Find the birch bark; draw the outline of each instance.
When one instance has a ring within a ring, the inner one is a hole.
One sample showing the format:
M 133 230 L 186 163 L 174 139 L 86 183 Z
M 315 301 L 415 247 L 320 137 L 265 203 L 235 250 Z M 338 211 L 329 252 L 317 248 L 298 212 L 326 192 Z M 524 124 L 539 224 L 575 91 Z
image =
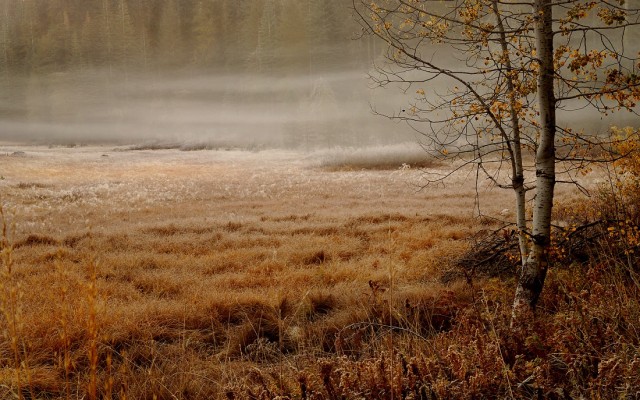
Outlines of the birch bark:
M 554 68 L 553 59 L 552 0 L 534 0 L 533 6 L 536 49 L 539 67 L 537 99 L 540 115 L 540 139 L 536 154 L 536 194 L 534 202 L 532 229 L 532 247 L 528 257 L 523 264 L 515 296 L 513 308 L 513 322 L 517 322 L 522 313 L 534 310 L 542 290 L 547 273 L 548 263 L 547 257 L 551 236 L 551 213 L 553 204 L 555 180 L 555 164 L 556 102 L 554 90 Z
M 499 40 L 506 69 L 506 78 L 509 102 L 509 107 L 512 130 L 512 135 L 508 142 L 511 152 L 512 185 L 516 199 L 516 224 L 518 231 L 519 248 L 523 267 L 529 254 L 529 248 L 527 235 L 526 212 L 526 194 L 522 152 L 521 134 L 520 129 L 521 122 L 517 111 L 516 92 L 513 75 L 513 68 L 508 47 L 508 40 L 505 32 L 505 28 L 499 7 L 498 0 L 493 0 L 492 7 L 500 36 Z

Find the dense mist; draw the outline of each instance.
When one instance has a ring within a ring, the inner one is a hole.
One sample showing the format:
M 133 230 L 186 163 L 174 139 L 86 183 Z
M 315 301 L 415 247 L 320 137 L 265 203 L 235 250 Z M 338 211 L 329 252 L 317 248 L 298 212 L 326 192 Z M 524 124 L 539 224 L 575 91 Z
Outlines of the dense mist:
M 402 99 L 371 90 L 367 74 L 382 48 L 369 39 L 356 40 L 360 31 L 344 1 L 292 0 L 283 1 L 263 0 L 241 1 L 150 0 L 146 1 L 106 0 L 69 1 L 53 0 L 47 2 L 2 0 L 0 7 L 0 139 L 56 144 L 107 143 L 200 146 L 271 146 L 301 148 L 390 143 L 413 139 L 407 127 L 371 117 L 371 105 L 402 109 Z
M 273 76 L 222 73 L 212 74 L 203 71 L 187 73 L 161 73 L 152 76 L 137 74 L 120 81 L 108 81 L 108 71 L 97 70 L 72 73 L 59 73 L 14 79 L 3 97 L 0 139 L 26 140 L 49 144 L 113 143 L 118 144 L 153 144 L 216 147 L 265 147 L 310 148 L 352 145 L 394 143 L 413 139 L 406 127 L 378 118 L 372 118 L 370 105 L 377 103 L 393 107 L 393 100 L 373 97 L 384 93 L 371 91 L 367 86 L 367 75 L 360 71 L 348 71 L 309 75 Z
M 65 145 L 88 143 L 142 144 L 162 146 L 177 145 L 189 147 L 280 147 L 310 149 L 320 147 L 374 145 L 415 140 L 416 134 L 410 127 L 372 116 L 372 107 L 386 115 L 398 115 L 414 97 L 412 89 L 405 93 L 396 86 L 374 91 L 367 77 L 375 64 L 384 62 L 385 46 L 369 37 L 360 37 L 362 32 L 349 7 L 350 2 L 341 0 L 49 0 L 0 0 L 0 139 Z M 607 123 L 585 121 L 584 115 L 573 112 L 565 118 L 592 127 L 606 128 Z M 447 58 L 447 49 L 440 49 L 437 56 Z

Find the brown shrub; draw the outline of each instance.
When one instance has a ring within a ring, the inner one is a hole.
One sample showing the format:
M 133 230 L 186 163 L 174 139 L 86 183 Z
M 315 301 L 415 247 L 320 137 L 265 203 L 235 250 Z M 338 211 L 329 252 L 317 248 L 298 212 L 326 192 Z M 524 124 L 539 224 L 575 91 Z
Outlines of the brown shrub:
M 23 239 L 16 242 L 13 247 L 17 249 L 22 247 L 41 246 L 57 246 L 60 244 L 59 241 L 49 236 L 43 235 L 32 234 Z

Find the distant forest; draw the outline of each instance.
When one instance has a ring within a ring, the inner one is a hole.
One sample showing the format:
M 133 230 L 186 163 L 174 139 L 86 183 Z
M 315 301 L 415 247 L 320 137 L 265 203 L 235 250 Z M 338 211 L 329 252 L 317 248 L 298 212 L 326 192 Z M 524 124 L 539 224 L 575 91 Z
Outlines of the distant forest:
M 192 67 L 238 72 L 277 74 L 292 72 L 314 73 L 318 71 L 358 67 L 374 57 L 373 41 L 356 40 L 359 28 L 352 18 L 347 2 L 343 0 L 46 0 L 0 0 L 0 73 L 46 73 L 98 67 L 136 71 Z
M 385 46 L 369 37 L 360 38 L 361 28 L 353 17 L 349 1 L 343 0 L 0 0 L 0 139 L 22 140 L 31 139 L 48 143 L 83 143 L 94 140 L 138 143 L 145 140 L 208 141 L 241 146 L 258 145 L 311 148 L 354 144 L 360 141 L 371 144 L 397 142 L 399 129 L 371 119 L 370 103 L 376 102 L 365 78 L 373 61 L 382 54 Z M 390 102 L 387 94 L 378 103 Z

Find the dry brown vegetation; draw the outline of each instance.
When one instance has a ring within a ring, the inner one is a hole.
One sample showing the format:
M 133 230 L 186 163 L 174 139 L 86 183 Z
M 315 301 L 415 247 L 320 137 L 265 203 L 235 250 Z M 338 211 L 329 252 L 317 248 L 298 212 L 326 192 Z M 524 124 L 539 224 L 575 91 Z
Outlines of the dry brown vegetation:
M 602 264 L 583 272 L 578 264 L 552 272 L 542 305 L 545 315 L 531 332 L 509 331 L 508 317 L 513 284 L 506 279 L 441 282 L 468 250 L 471 237 L 485 236 L 500 224 L 488 218 L 472 218 L 476 192 L 465 170 L 450 178 L 448 186 L 417 190 L 422 172 L 414 169 L 328 171 L 318 167 L 317 161 L 297 153 L 216 151 L 112 151 L 102 148 L 49 149 L 33 147 L 20 157 L 2 156 L 2 208 L 6 224 L 0 292 L 3 330 L 0 342 L 0 398 L 100 398 L 159 399 L 258 398 L 440 398 L 556 396 L 560 398 L 592 393 L 638 396 L 640 386 L 638 344 L 638 288 L 624 282 L 628 268 L 613 276 Z M 503 218 L 512 201 L 507 192 L 481 190 L 482 210 L 489 217 Z M 612 315 L 610 306 L 623 302 L 632 305 Z

